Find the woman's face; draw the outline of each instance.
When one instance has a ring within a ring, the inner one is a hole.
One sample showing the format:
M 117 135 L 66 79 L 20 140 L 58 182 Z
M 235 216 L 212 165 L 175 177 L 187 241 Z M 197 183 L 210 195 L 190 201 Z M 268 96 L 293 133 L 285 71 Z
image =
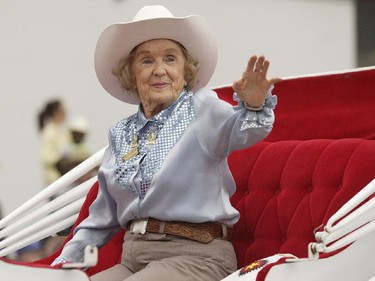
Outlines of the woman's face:
M 55 122 L 60 124 L 64 123 L 66 115 L 66 113 L 64 108 L 62 104 L 59 105 L 59 106 L 53 114 L 53 117 L 52 117 Z
M 158 39 L 145 42 L 139 45 L 135 50 L 135 56 L 131 68 L 134 82 L 142 104 L 145 111 L 146 117 L 151 117 L 170 105 L 177 99 L 182 89 L 186 83 L 184 76 L 184 70 L 186 61 L 181 48 L 176 42 L 166 39 Z

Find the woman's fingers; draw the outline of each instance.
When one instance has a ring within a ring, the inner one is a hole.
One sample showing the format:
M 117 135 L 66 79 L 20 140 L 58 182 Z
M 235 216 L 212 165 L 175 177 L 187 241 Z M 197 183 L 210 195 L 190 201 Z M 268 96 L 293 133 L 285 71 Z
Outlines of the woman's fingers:
M 263 70 L 265 59 L 265 57 L 264 56 L 260 56 L 259 59 L 258 57 L 255 65 L 254 72 L 262 72 Z

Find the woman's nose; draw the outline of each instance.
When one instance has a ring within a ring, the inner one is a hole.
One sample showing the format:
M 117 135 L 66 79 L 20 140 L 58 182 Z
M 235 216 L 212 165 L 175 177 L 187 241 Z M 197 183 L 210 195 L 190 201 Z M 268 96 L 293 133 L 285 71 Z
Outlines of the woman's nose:
M 166 70 L 164 64 L 159 62 L 156 62 L 154 66 L 154 69 L 153 74 L 157 76 L 161 76 L 166 74 Z

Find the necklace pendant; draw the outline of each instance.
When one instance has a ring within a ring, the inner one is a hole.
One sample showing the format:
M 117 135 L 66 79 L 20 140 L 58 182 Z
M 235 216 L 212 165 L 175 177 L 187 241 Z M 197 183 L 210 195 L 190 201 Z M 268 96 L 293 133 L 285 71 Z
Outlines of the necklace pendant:
M 155 143 L 157 135 L 157 132 L 155 131 L 151 131 L 147 137 L 146 141 L 146 145 L 151 145 Z
M 132 138 L 131 146 L 131 150 L 122 157 L 122 160 L 125 162 L 134 157 L 138 155 L 139 151 L 138 150 L 138 136 L 136 135 L 135 134 Z
M 124 162 L 129 160 L 134 157 L 138 155 L 139 151 L 138 153 L 138 148 L 136 147 L 132 147 L 130 151 L 126 154 L 124 155 L 122 159 Z

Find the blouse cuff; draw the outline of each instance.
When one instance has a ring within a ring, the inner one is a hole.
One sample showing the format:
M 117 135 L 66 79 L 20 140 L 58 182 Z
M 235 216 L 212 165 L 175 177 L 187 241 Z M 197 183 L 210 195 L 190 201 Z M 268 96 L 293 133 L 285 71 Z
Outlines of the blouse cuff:
M 243 119 L 241 127 L 241 131 L 251 128 L 259 128 L 272 126 L 274 122 L 274 114 L 273 110 L 277 103 L 277 96 L 271 94 L 274 87 L 275 86 L 271 86 L 266 96 L 265 102 L 263 107 L 254 109 L 245 105 L 245 103 L 239 99 L 236 93 L 234 93 L 233 99 L 239 103 L 235 108 L 236 110 L 241 111 L 243 115 Z

